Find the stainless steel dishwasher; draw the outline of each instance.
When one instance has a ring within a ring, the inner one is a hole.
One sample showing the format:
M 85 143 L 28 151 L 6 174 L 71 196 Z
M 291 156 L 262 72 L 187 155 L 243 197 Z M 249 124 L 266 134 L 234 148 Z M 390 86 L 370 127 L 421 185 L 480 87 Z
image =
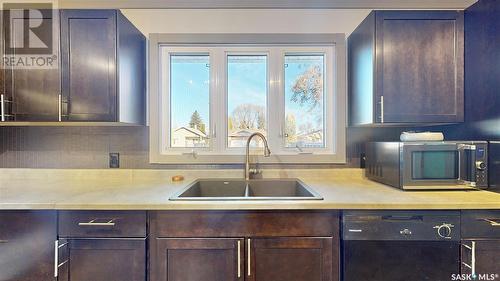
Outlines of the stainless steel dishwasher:
M 460 213 L 451 211 L 392 211 L 388 212 L 372 211 L 353 211 L 343 213 L 342 224 L 343 281 L 420 281 L 424 280 L 439 281 L 450 281 L 453 274 L 460 274 Z

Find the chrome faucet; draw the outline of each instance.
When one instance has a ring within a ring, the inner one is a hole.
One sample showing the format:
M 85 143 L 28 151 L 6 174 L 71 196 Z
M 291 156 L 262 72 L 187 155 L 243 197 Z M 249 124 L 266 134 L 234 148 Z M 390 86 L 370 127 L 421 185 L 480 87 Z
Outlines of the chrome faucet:
M 271 153 L 270 149 L 269 149 L 267 141 L 264 135 L 258 132 L 251 134 L 248 139 L 246 145 L 246 158 L 244 174 L 247 181 L 250 179 L 250 168 L 249 151 L 250 143 L 253 137 L 258 136 L 263 140 L 264 144 L 264 155 L 265 157 L 269 157 Z

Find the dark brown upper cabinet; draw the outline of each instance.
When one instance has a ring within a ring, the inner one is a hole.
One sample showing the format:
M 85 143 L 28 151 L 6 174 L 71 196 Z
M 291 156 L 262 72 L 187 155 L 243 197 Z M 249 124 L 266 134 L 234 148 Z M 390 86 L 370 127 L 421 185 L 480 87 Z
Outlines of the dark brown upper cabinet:
M 42 30 L 37 31 L 38 36 L 52 37 L 55 68 L 25 69 L 9 67 L 0 70 L 0 90 L 4 97 L 2 117 L 2 121 L 56 121 L 117 122 L 135 124 L 145 124 L 146 72 L 146 41 L 144 35 L 117 10 L 66 10 L 41 12 L 42 20 L 47 24 L 41 25 Z M 5 51 L 9 38 L 3 36 L 1 52 Z M 28 21 L 28 17 L 19 19 Z M 4 24 L 4 30 L 9 25 Z
M 349 116 L 351 126 L 390 123 L 403 124 L 420 123 L 450 123 L 463 122 L 464 118 L 464 19 L 463 12 L 457 11 L 374 11 L 362 22 L 348 38 Z
M 118 10 L 61 10 L 61 51 L 62 89 L 62 114 L 64 120 L 75 121 L 101 121 L 135 123 L 143 124 L 145 119 L 145 77 L 146 73 L 145 38 Z
M 60 93 L 60 87 L 59 56 L 59 45 L 52 46 L 52 53 L 56 58 L 53 62 L 54 68 L 18 68 L 8 67 L 4 69 L 5 85 L 4 91 L 3 116 L 5 121 L 58 121 L 58 97 Z M 33 14 L 28 18 L 26 14 L 10 13 L 11 21 L 15 20 L 24 22 L 21 24 L 10 25 L 4 22 L 4 34 L 9 34 L 5 39 L 4 43 L 6 49 L 10 44 L 10 38 L 15 34 L 22 34 L 23 31 L 15 30 L 24 26 L 29 26 L 29 21 L 35 18 L 45 23 L 37 27 L 37 35 L 49 42 L 59 42 L 59 14 L 50 10 L 42 10 L 40 14 Z M 13 40 L 14 44 L 8 54 L 13 56 L 26 54 L 26 52 L 16 46 L 17 41 Z

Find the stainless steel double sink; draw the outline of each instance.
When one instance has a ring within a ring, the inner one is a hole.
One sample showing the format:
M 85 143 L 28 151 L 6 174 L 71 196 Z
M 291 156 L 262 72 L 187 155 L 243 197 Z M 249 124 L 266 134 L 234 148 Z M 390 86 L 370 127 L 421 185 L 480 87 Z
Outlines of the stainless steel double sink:
M 198 179 L 171 197 L 170 200 L 219 200 L 223 201 L 230 200 L 323 200 L 321 196 L 307 186 L 301 181 L 297 179 L 262 179 L 246 181 L 242 179 Z

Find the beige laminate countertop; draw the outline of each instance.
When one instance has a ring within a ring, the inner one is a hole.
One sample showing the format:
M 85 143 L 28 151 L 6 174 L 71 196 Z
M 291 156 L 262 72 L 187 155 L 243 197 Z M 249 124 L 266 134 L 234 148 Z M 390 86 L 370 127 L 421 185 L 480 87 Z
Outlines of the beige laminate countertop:
M 169 197 L 198 178 L 241 178 L 242 170 L 82 170 L 40 169 L 0 169 L 0 209 L 51 209 L 124 210 L 227 210 L 272 209 L 500 209 L 500 194 L 484 191 L 405 191 L 370 181 L 364 178 L 362 169 L 345 169 L 264 170 L 264 178 L 299 178 L 322 196 L 325 200 L 295 200 L 291 201 L 269 200 L 227 201 L 170 201 Z M 171 177 L 179 174 L 185 177 L 184 182 L 172 183 Z

